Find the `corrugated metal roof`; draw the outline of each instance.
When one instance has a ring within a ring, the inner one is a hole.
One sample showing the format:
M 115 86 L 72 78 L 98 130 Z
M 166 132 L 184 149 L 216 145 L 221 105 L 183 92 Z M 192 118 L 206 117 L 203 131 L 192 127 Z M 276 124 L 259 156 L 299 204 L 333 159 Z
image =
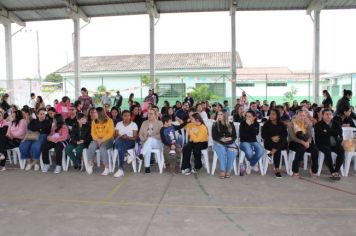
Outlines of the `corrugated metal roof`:
M 14 14 L 24 21 L 48 20 L 55 19 L 64 19 L 69 18 L 65 1 L 61 0 L 0 0 L 0 2 L 6 9 Z M 88 17 L 108 16 L 123 15 L 146 14 L 146 0 L 72 0 L 77 3 Z M 230 0 L 155 0 L 157 8 L 159 13 L 197 12 L 220 11 L 229 11 L 230 4 Z M 237 11 L 268 10 L 306 10 L 311 0 L 238 0 Z M 328 0 L 325 5 L 324 9 L 349 9 L 356 8 L 356 0 Z
M 211 53 L 190 53 L 168 54 L 155 54 L 155 64 L 156 70 L 165 70 L 198 69 L 223 69 L 230 68 L 231 64 L 231 52 L 215 52 Z M 149 70 L 149 54 L 142 54 L 140 55 L 129 55 L 107 56 L 81 57 L 80 70 L 82 72 L 94 72 L 117 71 L 140 71 Z M 73 61 L 57 71 L 57 73 L 72 73 L 74 69 Z M 242 67 L 241 61 L 237 52 L 237 57 L 238 67 Z

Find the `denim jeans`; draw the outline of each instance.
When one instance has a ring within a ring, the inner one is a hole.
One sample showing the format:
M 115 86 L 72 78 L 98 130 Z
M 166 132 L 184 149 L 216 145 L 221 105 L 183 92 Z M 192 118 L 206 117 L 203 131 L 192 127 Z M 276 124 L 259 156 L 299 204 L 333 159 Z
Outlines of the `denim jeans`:
M 213 147 L 218 157 L 219 162 L 221 171 L 224 172 L 230 173 L 232 171 L 233 167 L 233 163 L 236 157 L 237 153 L 237 148 L 233 149 L 234 148 L 229 148 L 229 145 L 223 145 L 219 143 L 214 141 L 214 143 Z
M 41 148 L 43 144 L 46 140 L 47 138 L 47 134 L 40 134 L 39 137 L 40 138 L 36 141 L 31 140 L 27 140 L 21 143 L 19 147 L 20 152 L 21 156 L 21 159 L 27 159 L 38 160 L 40 159 L 41 149 Z
M 127 151 L 128 150 L 133 149 L 135 146 L 135 141 L 131 140 L 126 140 L 119 138 L 115 140 L 115 146 L 118 151 L 119 159 L 119 168 L 123 170 L 124 165 L 124 161 L 125 155 Z
M 250 163 L 250 164 L 252 167 L 256 165 L 256 164 L 263 155 L 264 154 L 264 150 L 260 143 L 256 142 L 241 142 L 240 144 L 240 148 L 245 154 L 245 156 Z

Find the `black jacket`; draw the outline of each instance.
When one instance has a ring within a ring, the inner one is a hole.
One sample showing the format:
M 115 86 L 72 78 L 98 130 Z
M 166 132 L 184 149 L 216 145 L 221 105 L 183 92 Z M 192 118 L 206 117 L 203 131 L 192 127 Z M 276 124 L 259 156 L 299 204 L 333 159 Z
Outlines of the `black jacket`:
M 192 107 L 194 105 L 194 101 L 192 97 L 185 97 L 184 102 L 188 102 L 190 107 Z
M 323 107 L 325 108 L 329 108 L 329 104 L 330 105 L 332 106 L 333 104 L 332 98 L 330 97 L 328 97 L 322 101 Z
M 275 144 L 272 140 L 272 137 L 277 136 L 280 138 L 279 144 L 283 145 L 287 143 L 287 137 L 288 135 L 286 126 L 281 122 L 276 125 L 269 121 L 268 121 L 263 125 L 262 129 L 261 134 L 264 141 L 265 146 L 268 147 L 272 146 Z
M 346 107 L 350 107 L 350 101 L 347 97 L 343 96 L 338 102 L 336 106 L 336 115 L 341 114 L 341 111 L 345 110 Z M 351 114 L 351 118 L 354 119 L 356 119 L 356 115 L 353 111 Z
M 356 127 L 356 126 L 352 118 L 350 117 L 346 117 L 343 119 L 340 114 L 338 115 L 336 115 L 333 119 L 338 122 L 341 127 L 342 125 L 347 124 L 351 126 L 349 127 Z
M 321 120 L 315 124 L 314 130 L 315 134 L 315 141 L 317 146 L 330 146 L 330 138 L 332 135 L 335 139 L 337 145 L 341 145 L 343 139 L 342 134 L 342 129 L 339 123 L 335 121 L 332 121 L 332 126 L 327 125 L 323 120 Z
M 84 140 L 84 144 L 88 146 L 92 139 L 91 134 L 91 129 L 90 125 L 86 124 L 81 127 L 80 128 L 78 124 L 74 126 L 73 127 L 71 134 L 71 143 L 76 144 L 77 144 L 77 141 Z
M 240 124 L 239 132 L 240 142 L 255 142 L 257 141 L 256 137 L 259 133 L 260 126 L 258 122 L 256 121 L 251 125 L 247 125 L 246 120 L 243 120 Z
M 234 122 L 238 122 L 241 123 L 244 119 L 245 121 L 245 117 L 241 116 L 237 113 L 236 112 L 233 116 L 233 120 Z
M 223 145 L 229 145 L 235 142 L 237 138 L 236 131 L 234 124 L 231 122 L 230 121 L 230 125 L 232 129 L 230 133 L 228 129 L 228 128 L 220 123 L 221 122 L 216 122 L 213 124 L 212 131 L 212 136 L 214 141 L 218 142 Z M 231 137 L 232 139 L 231 141 L 227 142 L 222 142 L 220 139 L 224 137 L 227 138 Z
M 28 128 L 29 130 L 37 132 L 40 132 L 40 134 L 50 134 L 52 125 L 51 121 L 50 121 L 46 119 L 45 120 L 41 122 L 37 119 L 34 119 L 29 123 Z

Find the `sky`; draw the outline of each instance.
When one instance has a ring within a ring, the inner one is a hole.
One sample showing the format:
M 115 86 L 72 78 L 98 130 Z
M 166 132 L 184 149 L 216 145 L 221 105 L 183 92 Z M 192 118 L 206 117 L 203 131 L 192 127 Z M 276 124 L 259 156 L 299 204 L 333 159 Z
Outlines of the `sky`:
M 236 17 L 237 50 L 240 54 L 244 67 L 288 67 L 294 71 L 311 71 L 313 54 L 313 25 L 311 17 L 304 11 L 270 11 L 268 12 L 237 12 Z M 229 12 L 215 12 L 213 13 L 196 13 L 162 14 L 155 27 L 156 39 L 155 45 L 157 53 L 208 52 L 231 51 L 231 24 Z M 40 47 L 40 68 L 42 78 L 60 68 L 73 60 L 72 34 L 73 30 L 73 22 L 69 20 L 61 20 L 59 21 L 35 22 L 28 22 L 26 28 L 13 35 L 13 47 L 14 75 L 16 79 L 37 77 L 37 54 L 36 31 L 38 31 Z M 149 53 L 149 19 L 148 15 L 92 18 L 90 23 L 84 27 L 85 22 L 81 22 L 81 56 L 120 55 Z M 356 10 L 321 11 L 321 71 L 326 72 L 345 73 L 356 72 L 355 58 L 356 54 Z M 0 80 L 6 79 L 5 62 L 4 29 L 0 26 Z M 12 33 L 18 31 L 22 27 L 12 24 Z

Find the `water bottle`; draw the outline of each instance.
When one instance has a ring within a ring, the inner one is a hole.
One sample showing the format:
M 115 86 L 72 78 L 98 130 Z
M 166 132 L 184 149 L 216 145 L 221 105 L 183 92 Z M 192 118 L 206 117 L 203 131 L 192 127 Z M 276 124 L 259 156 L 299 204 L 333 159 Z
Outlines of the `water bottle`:
M 245 168 L 243 163 L 241 163 L 239 167 L 240 169 L 240 176 L 243 176 L 245 171 Z

